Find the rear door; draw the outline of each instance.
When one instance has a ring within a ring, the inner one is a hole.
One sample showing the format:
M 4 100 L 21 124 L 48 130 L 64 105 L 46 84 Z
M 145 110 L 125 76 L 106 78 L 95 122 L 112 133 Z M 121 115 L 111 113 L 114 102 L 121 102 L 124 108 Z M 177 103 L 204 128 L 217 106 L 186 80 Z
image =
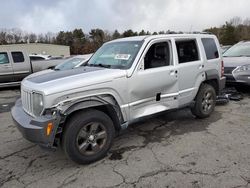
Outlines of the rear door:
M 13 70 L 12 65 L 11 63 L 7 52 L 0 52 L 0 85 L 4 84 L 2 83 L 12 82 L 13 80 Z
M 178 61 L 178 66 L 177 64 L 179 76 L 179 103 L 180 107 L 189 104 L 194 98 L 199 88 L 200 84 L 204 79 L 205 81 L 204 66 L 204 61 L 202 58 L 201 51 L 199 47 L 201 45 L 199 40 L 195 38 L 177 38 L 179 39 L 175 39 L 176 50 L 176 54 Z
M 15 81 L 20 81 L 31 73 L 30 61 L 26 54 L 20 51 L 13 51 L 12 50 L 11 55 L 13 62 L 13 69 L 14 77 Z
M 218 41 L 217 41 L 213 38 L 201 38 L 201 42 L 202 42 L 204 48 L 204 52 L 206 57 L 205 62 L 205 70 L 211 70 L 216 71 L 216 75 L 220 75 L 221 77 L 221 64 L 222 58 L 220 53 L 219 52 L 218 48 L 219 46 Z

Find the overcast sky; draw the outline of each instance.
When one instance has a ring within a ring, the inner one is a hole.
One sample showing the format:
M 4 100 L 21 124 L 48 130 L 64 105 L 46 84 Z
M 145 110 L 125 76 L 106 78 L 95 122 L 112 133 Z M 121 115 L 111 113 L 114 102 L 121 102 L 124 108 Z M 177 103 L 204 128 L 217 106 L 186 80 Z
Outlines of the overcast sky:
M 0 5 L 1 9 L 0 14 L 0 28 L 20 28 L 26 31 L 38 33 L 44 33 L 49 31 L 53 32 L 57 32 L 61 30 L 71 30 L 75 28 L 82 28 L 86 33 L 92 28 L 99 28 L 111 31 L 118 29 L 120 32 L 128 29 L 139 30 L 143 29 L 151 31 L 171 30 L 178 31 L 199 31 L 214 26 L 219 26 L 236 16 L 243 18 L 250 18 L 250 0 L 3 0 Z

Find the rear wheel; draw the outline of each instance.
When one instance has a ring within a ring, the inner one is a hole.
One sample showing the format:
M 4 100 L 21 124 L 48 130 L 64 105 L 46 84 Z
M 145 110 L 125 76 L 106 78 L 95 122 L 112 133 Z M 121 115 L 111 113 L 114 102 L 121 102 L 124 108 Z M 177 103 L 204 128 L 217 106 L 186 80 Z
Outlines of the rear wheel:
M 104 113 L 100 111 L 96 110 L 88 110 L 90 111 L 80 112 L 76 114 L 71 118 L 66 126 L 66 129 L 63 135 L 63 147 L 66 154 L 70 159 L 78 163 L 83 164 L 87 164 L 98 160 L 102 158 L 106 155 L 112 144 L 115 132 L 112 120 Z
M 194 106 L 191 108 L 192 114 L 199 118 L 205 118 L 211 115 L 211 114 L 214 110 L 216 102 L 216 94 L 215 90 L 211 85 L 207 84 L 202 84 L 200 88 L 196 97 Z

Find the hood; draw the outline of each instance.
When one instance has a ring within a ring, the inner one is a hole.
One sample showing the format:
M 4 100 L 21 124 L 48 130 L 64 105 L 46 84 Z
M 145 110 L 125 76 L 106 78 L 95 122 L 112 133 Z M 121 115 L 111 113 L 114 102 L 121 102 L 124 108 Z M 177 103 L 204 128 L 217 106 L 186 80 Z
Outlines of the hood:
M 30 76 L 25 77 L 25 79 L 27 79 L 39 76 L 40 75 L 42 75 L 48 73 L 54 72 L 54 70 L 50 69 L 45 69 L 47 70 L 43 70 L 29 75 Z
M 109 69 L 98 67 L 82 67 L 80 68 L 62 71 L 45 72 L 42 74 L 38 74 L 27 78 L 22 82 L 22 86 L 30 90 L 39 91 L 44 93 L 44 95 L 48 95 L 56 93 L 75 89 L 89 86 L 102 83 L 109 82 L 117 78 L 126 77 L 126 70 L 114 69 Z
M 224 62 L 224 66 L 227 67 L 236 67 L 244 65 L 250 64 L 250 57 L 225 57 L 223 58 Z

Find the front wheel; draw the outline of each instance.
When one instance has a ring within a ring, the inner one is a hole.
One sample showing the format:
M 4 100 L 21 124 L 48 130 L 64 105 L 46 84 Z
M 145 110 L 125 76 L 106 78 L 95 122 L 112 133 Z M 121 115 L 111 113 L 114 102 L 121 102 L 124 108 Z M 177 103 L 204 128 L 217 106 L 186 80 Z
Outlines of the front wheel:
M 90 110 L 83 112 L 79 112 L 71 117 L 69 121 L 66 126 L 66 129 L 63 135 L 63 148 L 66 154 L 69 158 L 77 163 L 83 164 L 87 164 L 98 160 L 105 157 L 112 144 L 115 132 L 113 123 L 109 116 L 102 112 L 97 110 Z
M 191 111 L 193 114 L 194 115 L 199 118 L 204 118 L 209 117 L 214 110 L 216 102 L 216 94 L 215 90 L 211 85 L 207 84 L 202 84 L 199 90 L 195 100 L 195 103 L 193 107 L 191 107 Z

